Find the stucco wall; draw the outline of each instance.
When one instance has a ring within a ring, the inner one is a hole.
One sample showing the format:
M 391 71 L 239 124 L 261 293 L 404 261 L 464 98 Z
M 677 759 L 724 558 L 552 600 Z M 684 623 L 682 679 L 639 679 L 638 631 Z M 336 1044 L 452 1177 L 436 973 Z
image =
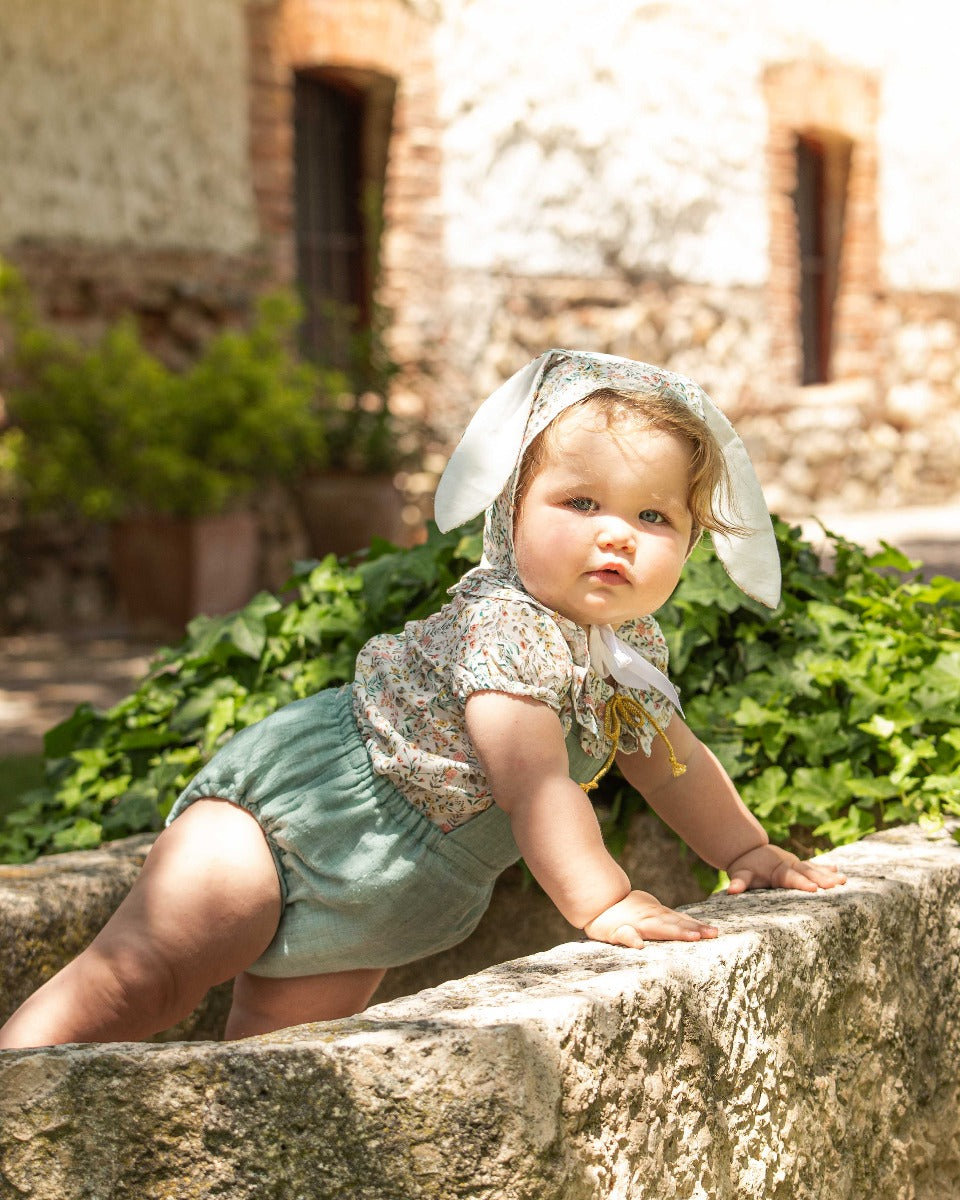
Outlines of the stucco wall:
M 520 258 L 531 273 L 596 274 L 614 261 L 626 268 L 665 269 L 691 282 L 755 286 L 766 277 L 767 219 L 763 200 L 765 116 L 760 77 L 766 64 L 809 56 L 834 59 L 883 74 L 880 137 L 885 278 L 897 289 L 952 289 L 960 273 L 960 245 L 951 234 L 951 200 L 960 187 L 960 122 L 952 119 L 953 43 L 960 19 L 933 0 L 915 0 L 906 22 L 899 0 L 814 0 L 800 7 L 785 0 L 623 4 L 615 0 L 559 8 L 549 0 L 446 0 L 429 11 L 440 20 L 434 44 L 445 120 L 447 246 L 453 265 L 514 268 Z M 210 247 L 226 253 L 246 248 L 255 232 L 250 176 L 244 0 L 99 0 L 94 20 L 86 6 L 47 0 L 6 0 L 0 30 L 0 235 L 6 244 L 31 236 Z
M 954 235 L 951 196 L 960 192 L 960 121 L 955 114 L 951 31 L 960 19 L 928 0 L 912 3 L 908 21 L 898 0 L 814 0 L 809 4 L 723 0 L 715 4 L 602 1 L 558 8 L 547 0 L 446 0 L 435 42 L 443 134 L 444 225 L 448 265 L 448 363 L 459 381 L 439 415 L 443 431 L 453 439 L 476 402 L 533 355 L 552 345 L 592 348 L 657 362 L 698 378 L 733 419 L 750 446 L 772 505 L 787 515 L 807 515 L 822 508 L 933 504 L 957 497 L 955 458 L 960 441 L 960 331 L 954 294 L 960 279 L 960 240 Z M 850 139 L 854 146 L 844 220 L 839 289 L 833 315 L 830 386 L 801 387 L 800 266 L 794 206 L 796 132 L 826 129 Z
M 616 270 L 668 273 L 689 282 L 731 287 L 762 285 L 768 274 L 765 143 L 768 130 L 761 75 L 769 64 L 799 60 L 830 60 L 878 73 L 882 79 L 879 129 L 881 270 L 890 286 L 909 289 L 953 289 L 960 275 L 960 240 L 952 235 L 951 198 L 960 190 L 960 123 L 954 114 L 955 68 L 952 48 L 959 18 L 931 0 L 910 4 L 909 21 L 899 0 L 814 0 L 800 6 L 788 0 L 650 3 L 603 0 L 559 8 L 549 0 L 446 0 L 437 43 L 437 63 L 443 97 L 447 247 L 452 267 L 550 275 L 596 275 Z
M 90 5 L 59 0 L 4 0 L 0 28 L 0 241 L 5 246 L 31 237 L 117 244 L 132 243 L 141 248 L 184 246 L 230 253 L 248 248 L 255 234 L 248 147 L 247 56 L 243 0 L 98 0 L 93 14 Z

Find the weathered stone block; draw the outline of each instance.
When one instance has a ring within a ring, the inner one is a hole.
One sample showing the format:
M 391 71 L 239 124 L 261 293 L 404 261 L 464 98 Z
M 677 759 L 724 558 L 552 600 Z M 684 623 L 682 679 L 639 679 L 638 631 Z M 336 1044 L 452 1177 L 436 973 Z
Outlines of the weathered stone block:
M 768 1200 L 938 1200 L 960 1189 L 960 848 L 948 837 L 906 828 L 830 854 L 849 876 L 845 888 L 822 894 L 760 893 L 711 899 L 696 909 L 721 926 L 721 937 L 712 943 L 651 945 L 639 952 L 577 942 L 369 1010 L 360 1017 L 230 1044 L 67 1047 L 0 1055 L 0 1195 L 51 1199 L 197 1197 L 410 1200 L 462 1197 L 519 1200 L 697 1197 Z
M 0 1021 L 5 1020 L 36 988 L 85 948 L 123 899 L 135 879 L 153 840 L 153 835 L 138 835 L 91 850 L 50 856 L 25 865 L 0 864 L 0 998 Z M 166 1040 L 216 1037 L 222 1028 L 229 1002 L 229 986 L 213 990 L 194 1013 L 162 1037 Z

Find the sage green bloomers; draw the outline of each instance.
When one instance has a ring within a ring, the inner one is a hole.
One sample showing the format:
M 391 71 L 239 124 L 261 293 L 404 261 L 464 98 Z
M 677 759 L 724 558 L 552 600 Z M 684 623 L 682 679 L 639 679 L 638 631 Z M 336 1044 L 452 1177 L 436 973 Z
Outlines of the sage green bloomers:
M 283 910 L 272 945 L 247 970 L 259 976 L 290 977 L 366 967 L 391 967 L 452 947 L 471 933 L 488 905 L 496 877 L 519 857 L 507 814 L 495 805 L 447 834 L 423 815 L 385 778 L 374 773 L 354 720 L 350 688 L 342 686 L 293 703 L 234 735 L 182 792 L 167 821 L 172 821 L 195 799 L 218 796 L 250 811 L 261 824 L 275 861 L 281 885 Z

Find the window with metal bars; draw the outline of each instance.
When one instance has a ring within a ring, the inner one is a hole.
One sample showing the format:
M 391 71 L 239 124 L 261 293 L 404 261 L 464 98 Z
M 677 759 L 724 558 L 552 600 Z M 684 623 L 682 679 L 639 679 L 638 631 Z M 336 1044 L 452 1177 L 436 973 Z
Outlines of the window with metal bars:
M 796 140 L 796 163 L 797 183 L 793 198 L 796 210 L 800 266 L 800 328 L 802 351 L 802 384 L 827 383 L 831 378 L 835 307 L 840 275 L 844 219 L 853 142 L 839 136 L 823 134 L 799 134 Z
M 393 81 L 361 72 L 330 73 L 321 71 L 295 73 L 296 252 L 298 282 L 305 308 L 302 342 L 306 355 L 340 367 L 349 367 L 358 335 L 369 326 L 372 308 L 380 206 L 383 192 L 394 89 Z

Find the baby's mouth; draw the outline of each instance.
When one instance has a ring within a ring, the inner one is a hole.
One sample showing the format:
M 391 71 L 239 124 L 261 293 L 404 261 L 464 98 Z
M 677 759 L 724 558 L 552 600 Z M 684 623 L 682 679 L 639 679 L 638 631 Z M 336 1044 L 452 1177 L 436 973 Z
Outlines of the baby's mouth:
M 613 585 L 624 584 L 628 582 L 625 573 L 620 567 L 609 565 L 596 569 L 590 573 L 592 578 L 597 582 L 609 585 Z

